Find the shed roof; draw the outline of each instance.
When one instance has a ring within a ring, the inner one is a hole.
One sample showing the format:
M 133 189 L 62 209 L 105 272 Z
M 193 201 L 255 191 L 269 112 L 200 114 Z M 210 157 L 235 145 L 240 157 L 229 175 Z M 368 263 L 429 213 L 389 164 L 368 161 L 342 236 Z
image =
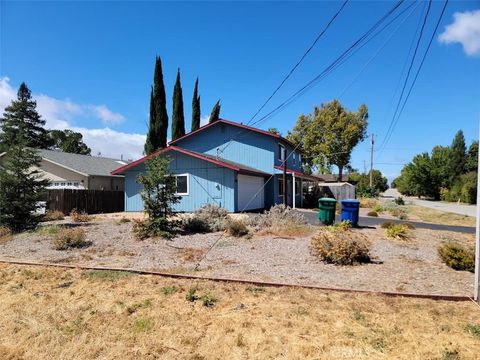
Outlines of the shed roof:
M 124 161 L 103 157 L 84 155 L 68 153 L 59 151 L 40 149 L 39 153 L 43 160 L 50 162 L 75 172 L 80 173 L 86 176 L 112 176 L 111 172 L 127 162 Z

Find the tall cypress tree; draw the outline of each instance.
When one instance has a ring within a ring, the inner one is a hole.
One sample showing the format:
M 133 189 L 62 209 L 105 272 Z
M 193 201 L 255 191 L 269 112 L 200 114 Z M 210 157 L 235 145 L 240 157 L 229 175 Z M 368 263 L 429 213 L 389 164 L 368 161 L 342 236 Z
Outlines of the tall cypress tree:
M 201 111 L 200 108 L 200 96 L 198 96 L 198 78 L 197 78 L 195 83 L 193 96 L 192 103 L 192 116 L 191 131 L 193 131 L 197 130 L 200 126 Z
M 149 124 L 149 127 L 146 141 L 144 149 L 147 156 L 156 150 L 159 146 L 160 137 L 156 135 L 158 132 L 158 127 L 156 121 L 155 104 L 153 92 L 153 87 L 151 87 L 150 100 Z
M 32 99 L 31 92 L 25 83 L 22 83 L 17 93 L 17 99 L 12 101 L 10 105 L 5 108 L 3 116 L 0 120 L 0 127 L 2 132 L 0 134 L 0 151 L 4 151 L 14 145 L 18 142 L 19 135 L 25 146 L 32 148 L 49 148 L 49 142 L 48 134 L 44 127 L 45 121 L 41 117 L 36 110 L 36 101 Z
M 219 120 L 219 118 L 221 107 L 220 100 L 218 100 L 216 104 L 215 104 L 213 108 L 210 116 L 209 123 L 212 123 L 218 120 Z
M 175 140 L 185 135 L 185 123 L 184 119 L 183 98 L 180 76 L 180 72 L 178 68 L 176 80 L 174 88 L 173 99 L 172 126 L 172 140 Z
M 145 146 L 145 152 L 147 155 L 159 149 L 166 147 L 167 143 L 168 117 L 166 106 L 166 98 L 163 77 L 161 59 L 157 55 L 155 64 L 154 79 L 153 91 L 151 95 L 150 120 L 146 143 Z

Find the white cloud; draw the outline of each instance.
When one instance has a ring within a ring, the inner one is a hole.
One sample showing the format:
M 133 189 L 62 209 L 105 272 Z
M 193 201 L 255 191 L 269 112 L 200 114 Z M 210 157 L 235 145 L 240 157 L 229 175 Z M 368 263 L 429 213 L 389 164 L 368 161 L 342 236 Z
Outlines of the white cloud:
M 208 124 L 210 117 L 210 115 L 205 115 L 201 117 L 200 122 L 200 126 L 204 126 L 204 125 Z
M 123 115 L 113 112 L 104 105 L 80 105 L 75 103 L 68 99 L 64 100 L 56 99 L 43 94 L 33 94 L 34 99 L 37 101 L 37 110 L 46 121 L 46 128 L 51 129 L 70 129 L 74 131 L 82 133 L 86 144 L 92 149 L 92 154 L 96 155 L 100 152 L 103 156 L 117 158 L 121 156 L 125 159 L 136 159 L 142 156 L 143 148 L 146 136 L 142 134 L 119 132 L 108 127 L 100 128 L 87 128 L 73 125 L 77 117 L 88 115 L 93 116 L 101 120 L 105 123 L 117 123 L 124 120 Z M 16 98 L 16 91 L 10 84 L 10 80 L 7 76 L 0 79 L 0 113 L 3 113 L 5 107 L 9 105 L 11 101 Z
M 471 55 L 480 55 L 480 10 L 473 10 L 475 11 L 457 12 L 453 14 L 454 20 L 452 24 L 448 25 L 443 33 L 439 35 L 439 41 L 447 44 L 454 43 L 461 43 L 466 54 Z
M 118 113 L 113 112 L 104 105 L 94 106 L 95 105 L 90 105 L 86 107 L 91 110 L 95 116 L 96 115 L 99 118 L 106 124 L 116 124 L 121 122 L 125 120 L 124 116 Z

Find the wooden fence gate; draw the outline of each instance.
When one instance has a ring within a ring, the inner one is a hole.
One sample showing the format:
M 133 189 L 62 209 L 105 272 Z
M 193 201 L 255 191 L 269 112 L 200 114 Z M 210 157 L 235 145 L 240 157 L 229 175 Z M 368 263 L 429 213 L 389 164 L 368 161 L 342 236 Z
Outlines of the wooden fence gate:
M 74 209 L 91 214 L 105 213 L 120 212 L 124 212 L 124 191 L 88 190 L 63 189 L 48 189 L 46 209 L 50 211 L 58 210 L 67 215 Z

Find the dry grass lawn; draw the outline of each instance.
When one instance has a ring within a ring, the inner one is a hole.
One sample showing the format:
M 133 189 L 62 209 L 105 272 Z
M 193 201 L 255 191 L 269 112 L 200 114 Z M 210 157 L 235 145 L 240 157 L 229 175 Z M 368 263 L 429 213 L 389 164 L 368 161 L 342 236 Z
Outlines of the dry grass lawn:
M 91 272 L 87 271 L 8 265 L 1 264 L 0 269 L 0 359 L 274 359 L 374 359 L 378 358 L 427 359 L 475 359 L 480 352 L 480 307 L 470 302 L 450 302 L 341 293 L 289 288 L 261 288 L 245 285 L 168 279 L 159 277 L 100 271 Z M 193 302 L 186 301 L 186 295 L 195 285 L 198 289 L 192 294 L 200 299 Z
M 410 219 L 413 216 L 418 218 L 423 221 L 428 223 L 448 225 L 457 226 L 475 226 L 475 218 L 469 216 L 440 211 L 419 206 L 411 205 L 406 205 L 405 208 Z

